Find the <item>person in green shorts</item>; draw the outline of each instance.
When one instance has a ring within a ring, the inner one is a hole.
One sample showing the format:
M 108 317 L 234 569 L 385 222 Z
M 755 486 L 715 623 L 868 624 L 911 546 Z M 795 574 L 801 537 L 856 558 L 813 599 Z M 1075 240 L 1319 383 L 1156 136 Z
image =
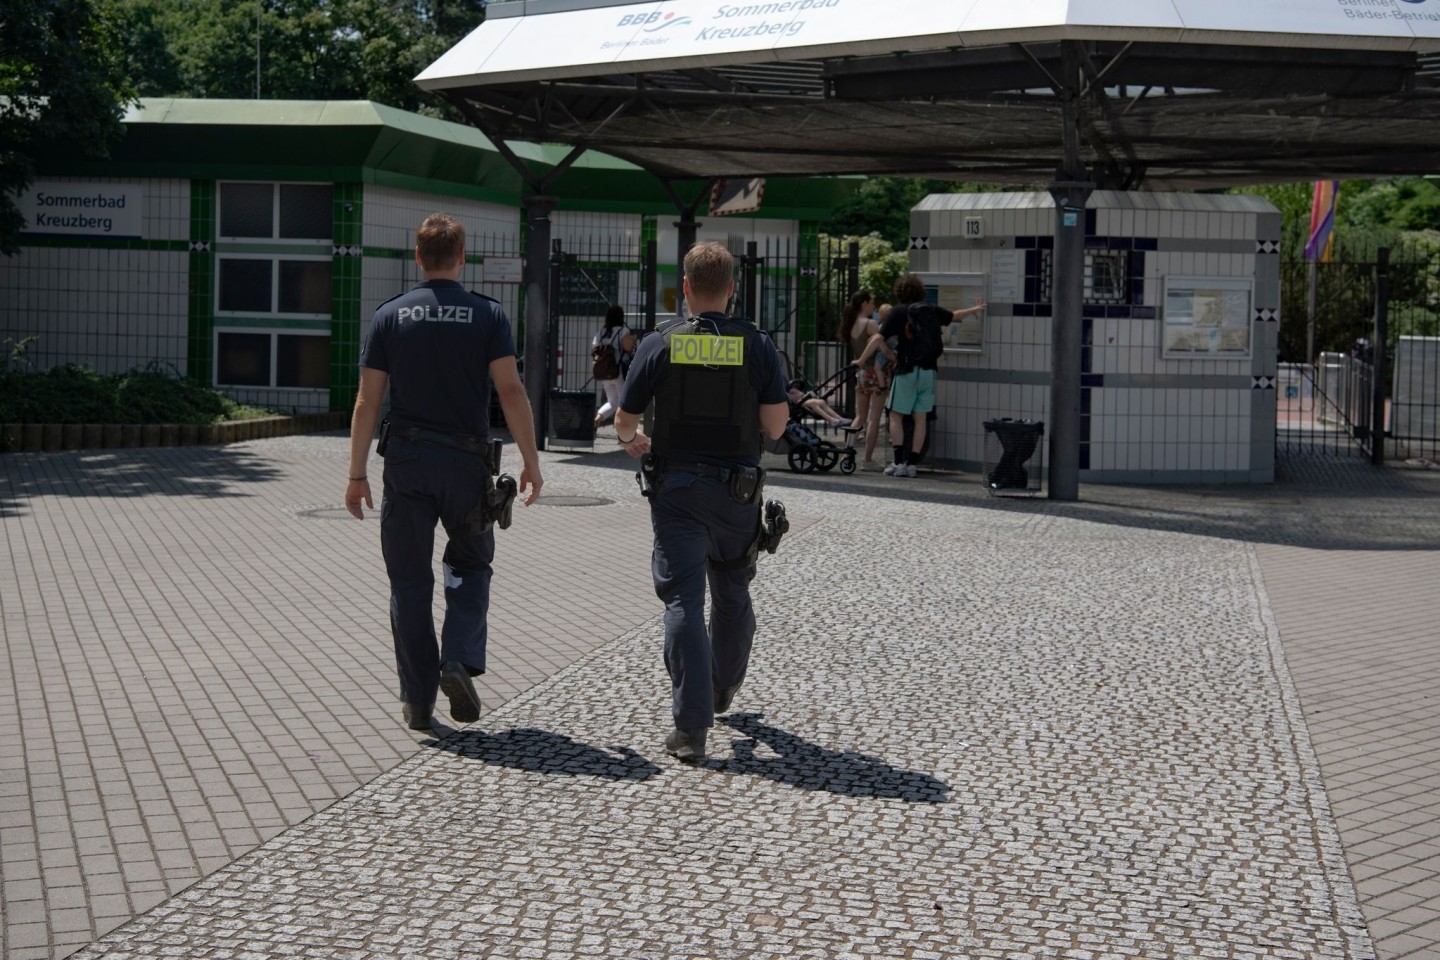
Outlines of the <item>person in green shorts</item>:
M 952 311 L 926 302 L 925 284 L 914 274 L 905 274 L 894 285 L 895 304 L 855 365 L 862 366 L 878 351 L 890 359 L 894 373 L 886 408 L 889 412 L 889 430 L 894 453 L 893 462 L 883 470 L 887 476 L 916 477 L 922 456 L 928 425 L 927 416 L 934 407 L 938 359 L 943 352 L 942 328 L 953 321 L 985 310 L 984 303 Z M 910 450 L 905 450 L 903 444 L 904 417 L 915 415 Z

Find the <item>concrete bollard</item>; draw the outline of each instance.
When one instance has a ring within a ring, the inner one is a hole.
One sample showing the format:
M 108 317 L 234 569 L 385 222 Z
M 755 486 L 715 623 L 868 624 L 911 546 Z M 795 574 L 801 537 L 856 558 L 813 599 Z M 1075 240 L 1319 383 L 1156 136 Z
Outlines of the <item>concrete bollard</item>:
M 159 424 L 142 424 L 140 430 L 140 445 L 143 447 L 157 447 L 160 445 L 161 433 Z
M 121 426 L 121 447 L 137 447 L 141 445 L 141 429 L 140 425 L 134 424 L 125 424 Z
M 179 424 L 168 423 L 159 425 L 160 431 L 160 438 L 159 445 L 163 447 L 173 447 L 179 445 Z
M 22 450 L 23 438 L 22 425 L 17 423 L 0 424 L 0 450 L 11 452 Z
M 84 424 L 82 430 L 82 449 L 95 449 L 102 447 L 102 425 L 98 424 Z
M 102 446 L 107 449 L 114 448 L 122 447 L 122 426 L 119 424 L 104 424 L 102 428 Z

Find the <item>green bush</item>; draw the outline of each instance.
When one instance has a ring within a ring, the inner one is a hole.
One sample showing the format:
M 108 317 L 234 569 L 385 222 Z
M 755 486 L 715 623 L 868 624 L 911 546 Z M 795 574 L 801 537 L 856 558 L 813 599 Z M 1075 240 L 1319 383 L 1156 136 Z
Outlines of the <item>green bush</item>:
M 121 374 L 101 375 L 83 366 L 67 365 L 37 372 L 10 369 L 0 373 L 0 422 L 39 423 L 180 423 L 204 424 L 264 415 L 270 412 L 244 406 L 212 389 L 151 364 L 149 368 Z

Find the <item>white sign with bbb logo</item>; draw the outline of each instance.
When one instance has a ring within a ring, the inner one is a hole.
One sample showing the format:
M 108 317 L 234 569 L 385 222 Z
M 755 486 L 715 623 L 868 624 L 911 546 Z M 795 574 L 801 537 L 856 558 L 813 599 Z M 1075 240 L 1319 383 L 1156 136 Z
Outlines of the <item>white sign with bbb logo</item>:
M 19 200 L 18 207 L 26 222 L 22 234 L 93 236 L 126 239 L 140 239 L 143 235 L 144 190 L 139 185 L 56 181 L 36 181 Z

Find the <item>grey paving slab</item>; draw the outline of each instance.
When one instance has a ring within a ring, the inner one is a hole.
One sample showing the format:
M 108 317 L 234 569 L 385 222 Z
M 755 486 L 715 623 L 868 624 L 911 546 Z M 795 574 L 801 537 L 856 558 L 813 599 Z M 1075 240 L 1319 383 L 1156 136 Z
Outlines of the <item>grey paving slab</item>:
M 668 722 L 658 620 L 642 624 L 489 714 L 477 727 L 443 740 L 82 952 L 85 957 L 193 956 L 796 957 L 1114 956 L 1363 957 L 1372 954 L 1249 544 L 1114 527 L 1050 511 L 931 502 L 920 486 L 882 512 L 867 494 L 789 489 L 792 511 L 813 521 L 764 567 L 757 587 L 762 635 L 750 680 L 714 736 L 716 758 L 693 769 L 666 759 L 657 747 Z M 621 472 L 557 468 L 565 485 L 608 497 L 631 482 Z
M 1434 958 L 1440 952 L 1440 839 L 1440 592 L 1440 551 L 1330 551 L 1267 545 L 1259 547 L 1267 590 L 1292 666 L 1341 836 L 1345 843 L 1363 909 L 1383 958 Z
M 302 820 L 413 753 L 418 738 L 399 723 L 377 522 L 339 521 L 339 477 L 345 467 L 344 438 L 330 435 L 207 448 L 0 456 L 0 731 L 0 896 L 0 954 L 12 959 L 62 956 Z M 624 515 L 591 510 L 589 537 L 574 537 L 573 511 L 537 507 L 521 512 L 512 533 L 502 533 L 495 590 L 503 598 L 492 617 L 492 671 L 480 682 L 486 704 L 496 705 L 648 616 L 635 605 L 653 594 L 636 573 L 633 589 L 606 587 L 608 603 L 596 605 L 582 591 L 608 579 L 617 553 L 638 557 L 650 539 Z

